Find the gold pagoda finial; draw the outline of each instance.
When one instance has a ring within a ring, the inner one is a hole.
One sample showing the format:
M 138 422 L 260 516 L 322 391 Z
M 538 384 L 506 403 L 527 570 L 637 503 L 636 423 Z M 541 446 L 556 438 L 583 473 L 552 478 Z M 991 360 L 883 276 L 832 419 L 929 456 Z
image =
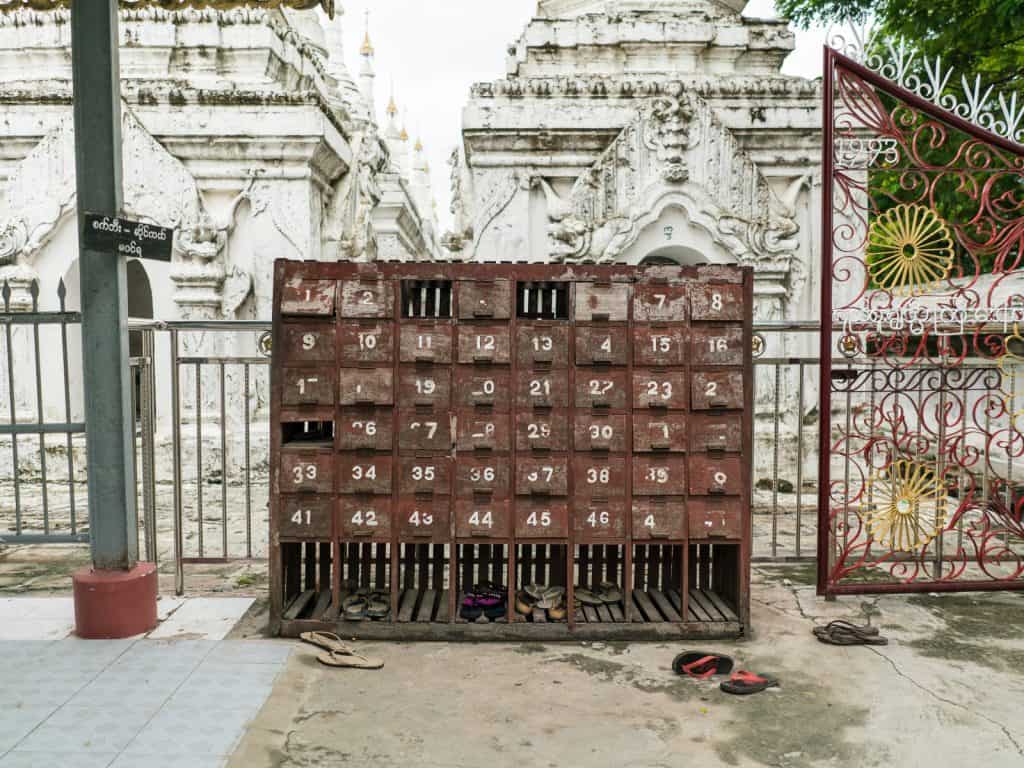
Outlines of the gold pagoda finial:
M 371 42 L 369 30 L 369 22 L 370 12 L 368 8 L 365 13 L 366 20 L 365 25 L 365 31 L 364 40 L 360 51 L 363 56 L 374 56 L 374 49 Z
M 398 111 L 394 95 L 394 82 L 392 77 L 390 91 L 390 99 L 386 111 L 389 117 L 393 118 L 397 115 Z
M 423 145 L 419 137 L 417 139 L 414 147 L 415 151 L 419 152 L 423 150 Z

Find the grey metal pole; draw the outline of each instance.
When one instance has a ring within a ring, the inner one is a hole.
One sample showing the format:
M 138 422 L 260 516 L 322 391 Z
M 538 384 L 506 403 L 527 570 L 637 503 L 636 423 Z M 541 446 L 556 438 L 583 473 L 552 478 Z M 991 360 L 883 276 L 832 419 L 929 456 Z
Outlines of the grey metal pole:
M 131 570 L 138 557 L 137 524 L 131 426 L 127 324 L 126 259 L 113 252 L 86 249 L 81 237 L 84 212 L 118 216 L 122 206 L 121 115 L 117 0 L 91 0 L 71 3 L 71 23 L 82 328 L 84 396 L 87 450 L 88 501 L 93 565 L 96 570 Z

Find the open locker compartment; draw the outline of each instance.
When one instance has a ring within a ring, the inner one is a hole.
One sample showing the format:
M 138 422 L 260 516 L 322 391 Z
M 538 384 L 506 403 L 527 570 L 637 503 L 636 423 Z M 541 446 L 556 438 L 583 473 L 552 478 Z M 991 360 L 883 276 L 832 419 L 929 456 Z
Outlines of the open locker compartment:
M 306 620 L 315 621 L 333 621 L 339 609 L 332 601 L 332 579 L 333 555 L 331 542 L 293 542 L 280 544 L 280 553 L 282 569 L 283 608 L 282 619 L 286 621 Z
M 685 563 L 684 558 L 687 549 L 681 544 L 634 544 L 632 561 L 631 620 L 635 623 L 681 623 L 683 619 L 683 604 Z
M 396 621 L 400 623 L 448 623 L 451 617 L 450 604 L 450 571 L 451 549 L 449 544 L 407 543 L 398 544 L 398 609 Z
M 740 623 L 741 597 L 740 544 L 715 543 L 711 544 L 693 544 L 689 545 L 687 621 L 706 623 Z
M 456 587 L 455 620 L 456 624 L 479 623 L 508 623 L 508 576 L 510 549 L 510 543 L 460 543 L 455 545 L 456 554 L 455 573 Z
M 574 569 L 574 620 L 576 624 L 625 623 L 625 584 L 626 566 L 625 562 L 626 546 L 619 544 L 581 544 L 575 546 Z

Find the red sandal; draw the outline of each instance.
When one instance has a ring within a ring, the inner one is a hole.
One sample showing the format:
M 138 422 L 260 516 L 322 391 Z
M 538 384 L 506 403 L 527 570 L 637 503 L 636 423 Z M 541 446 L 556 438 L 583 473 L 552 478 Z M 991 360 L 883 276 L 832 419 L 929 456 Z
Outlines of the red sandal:
M 724 692 L 736 695 L 747 695 L 760 692 L 772 687 L 779 687 L 779 680 L 763 675 L 759 675 L 742 670 L 735 671 L 728 681 L 723 681 L 720 685 L 720 689 Z
M 734 664 L 733 660 L 727 656 L 700 651 L 686 651 L 676 656 L 672 663 L 672 667 L 676 674 L 685 675 L 699 679 L 706 679 L 714 675 L 727 675 L 732 671 Z

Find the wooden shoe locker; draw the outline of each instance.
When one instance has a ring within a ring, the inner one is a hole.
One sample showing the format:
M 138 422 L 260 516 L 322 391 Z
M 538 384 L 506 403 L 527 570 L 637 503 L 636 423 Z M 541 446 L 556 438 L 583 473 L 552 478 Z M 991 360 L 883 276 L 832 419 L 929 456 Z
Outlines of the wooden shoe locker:
M 275 264 L 270 510 L 272 630 L 290 636 L 311 629 L 339 629 L 348 637 L 449 638 L 603 637 L 738 636 L 748 629 L 752 426 L 752 270 L 728 266 L 673 267 L 281 262 Z M 531 583 L 565 587 L 569 609 L 563 622 L 515 612 L 516 591 Z M 465 590 L 487 581 L 508 593 L 508 612 L 494 620 L 465 621 L 459 610 Z M 360 592 L 384 594 L 392 603 L 384 620 L 344 621 L 344 598 Z M 620 604 L 574 606 L 574 587 L 594 589 L 610 581 L 624 595 Z

